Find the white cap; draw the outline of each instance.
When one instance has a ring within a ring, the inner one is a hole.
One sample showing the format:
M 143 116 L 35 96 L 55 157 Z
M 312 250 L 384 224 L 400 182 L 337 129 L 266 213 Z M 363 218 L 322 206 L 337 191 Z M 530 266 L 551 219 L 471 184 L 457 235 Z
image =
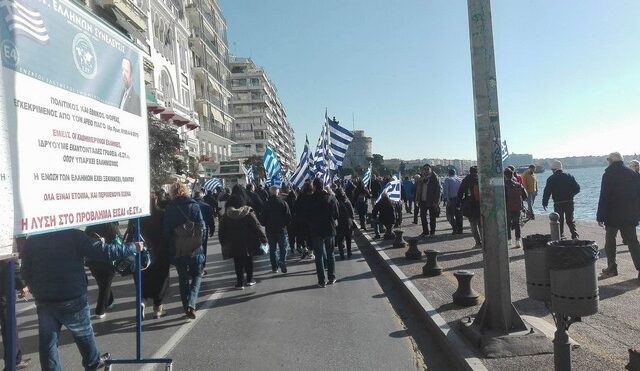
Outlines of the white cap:
M 558 160 L 554 160 L 551 165 L 551 169 L 554 170 L 562 170 L 562 163 Z

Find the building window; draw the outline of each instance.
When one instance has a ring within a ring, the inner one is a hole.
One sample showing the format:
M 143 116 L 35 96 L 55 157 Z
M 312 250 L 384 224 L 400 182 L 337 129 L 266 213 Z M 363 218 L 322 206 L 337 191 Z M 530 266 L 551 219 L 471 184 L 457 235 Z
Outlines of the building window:
M 232 80 L 232 87 L 241 87 L 246 86 L 246 79 L 236 79 Z
M 251 78 L 250 81 L 250 86 L 259 86 L 260 84 L 260 80 L 257 78 Z
M 262 94 L 259 92 L 251 92 L 251 99 L 256 100 L 256 99 L 260 99 L 262 98 Z
M 160 84 L 163 93 L 164 95 L 165 101 L 169 101 L 174 98 L 174 90 L 170 75 L 169 74 L 166 70 L 161 71 Z

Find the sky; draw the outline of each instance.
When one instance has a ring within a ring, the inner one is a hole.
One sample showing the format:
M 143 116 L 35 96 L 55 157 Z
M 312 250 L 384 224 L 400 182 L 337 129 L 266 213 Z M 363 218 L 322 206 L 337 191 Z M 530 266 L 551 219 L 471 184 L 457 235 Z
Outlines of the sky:
M 227 22 L 229 47 L 232 55 L 248 57 L 263 68 L 274 83 L 296 134 L 297 155 L 301 155 L 306 134 L 314 147 L 321 130 L 325 109 L 346 127 L 360 129 L 373 138 L 373 152 L 388 158 L 416 159 L 427 158 L 452 158 L 475 159 L 476 153 L 467 3 L 463 0 L 219 0 Z M 532 153 L 535 158 L 606 154 L 613 151 L 631 154 L 640 152 L 640 3 L 636 0 L 491 0 L 501 134 L 511 153 Z

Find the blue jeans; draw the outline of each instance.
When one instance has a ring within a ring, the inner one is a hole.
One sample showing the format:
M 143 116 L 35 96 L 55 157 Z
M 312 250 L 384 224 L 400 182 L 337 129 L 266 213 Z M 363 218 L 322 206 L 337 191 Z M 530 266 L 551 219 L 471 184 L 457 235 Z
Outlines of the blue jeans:
M 95 369 L 98 365 L 100 357 L 90 319 L 90 311 L 86 295 L 82 297 L 62 302 L 42 302 L 36 301 L 38 319 L 39 341 L 39 353 L 41 370 L 61 371 L 58 352 L 58 345 L 62 324 L 66 327 L 72 335 L 82 357 L 82 364 L 85 370 Z
M 314 236 L 312 239 L 312 245 L 315 256 L 315 262 L 318 280 L 319 284 L 325 284 L 325 260 L 327 265 L 328 275 L 329 280 L 335 279 L 335 264 L 334 251 L 335 247 L 334 242 L 334 236 L 326 237 L 318 237 Z
M 267 236 L 269 247 L 270 263 L 271 261 L 272 270 L 277 270 L 280 263 L 281 264 L 285 264 L 287 255 L 288 243 L 288 235 L 286 229 L 281 230 L 283 231 L 267 232 Z
M 175 265 L 178 273 L 180 294 L 183 307 L 185 310 L 188 308 L 196 309 L 196 305 L 201 283 L 202 277 L 203 264 L 202 260 L 195 256 L 187 259 L 182 259 L 176 262 Z

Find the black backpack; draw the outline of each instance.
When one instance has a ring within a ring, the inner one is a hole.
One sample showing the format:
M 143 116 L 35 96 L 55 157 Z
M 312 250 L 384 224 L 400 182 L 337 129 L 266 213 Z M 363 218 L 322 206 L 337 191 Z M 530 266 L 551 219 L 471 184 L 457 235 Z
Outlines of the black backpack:
M 184 223 L 174 228 L 174 241 L 176 250 L 175 254 L 175 258 L 192 256 L 197 249 L 202 246 L 204 234 L 204 224 L 193 222 L 189 218 L 177 204 L 177 208 L 186 220 Z

